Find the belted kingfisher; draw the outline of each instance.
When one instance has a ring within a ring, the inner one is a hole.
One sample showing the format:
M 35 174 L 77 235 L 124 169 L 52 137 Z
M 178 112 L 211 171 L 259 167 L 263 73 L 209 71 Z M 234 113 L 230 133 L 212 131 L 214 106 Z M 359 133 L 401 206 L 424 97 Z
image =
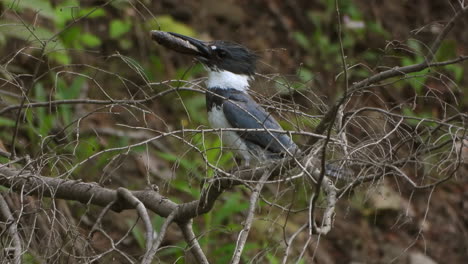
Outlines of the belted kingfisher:
M 205 66 L 208 72 L 206 103 L 210 125 L 214 128 L 258 129 L 260 131 L 221 131 L 223 143 L 237 152 L 245 160 L 245 165 L 261 163 L 286 156 L 296 154 L 299 150 L 297 146 L 287 134 L 267 130 L 283 130 L 275 118 L 262 107 L 247 93 L 249 89 L 249 82 L 254 78 L 256 61 L 258 56 L 243 46 L 238 44 L 226 41 L 218 41 L 206 42 L 176 33 L 157 31 L 151 31 L 152 38 L 162 45 L 184 54 L 192 55 Z

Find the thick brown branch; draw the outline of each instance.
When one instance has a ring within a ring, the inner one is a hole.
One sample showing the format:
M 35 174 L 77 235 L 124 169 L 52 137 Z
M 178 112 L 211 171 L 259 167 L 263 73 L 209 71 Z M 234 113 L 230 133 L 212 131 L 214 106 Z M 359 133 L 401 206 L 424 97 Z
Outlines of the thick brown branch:
M 200 246 L 194 232 L 192 226 L 192 222 L 194 221 L 190 221 L 186 223 L 179 224 L 179 226 L 185 239 L 188 244 L 189 248 L 198 264 L 209 264 L 208 260 Z
M 21 174 L 17 171 L 4 167 L 0 169 L 0 185 L 10 188 L 14 191 L 18 192 L 22 192 L 28 195 L 35 195 L 68 200 L 74 200 L 86 204 L 88 203 L 104 207 L 115 200 L 119 201 L 113 205 L 111 209 L 118 212 L 127 209 L 131 209 L 135 208 L 134 204 L 128 201 L 121 199 L 117 199 L 117 191 L 111 189 L 105 188 L 93 183 L 86 183 L 74 180 L 38 176 L 26 171 Z M 162 196 L 158 193 L 151 190 L 135 191 L 131 192 L 134 196 L 144 204 L 146 208 L 166 218 L 177 206 L 177 204 Z
M 178 213 L 176 217 L 179 221 L 187 221 L 199 215 L 209 212 L 217 199 L 224 191 L 234 186 L 242 184 L 244 180 L 252 180 L 257 181 L 261 178 L 265 171 L 271 171 L 270 178 L 282 174 L 282 170 L 288 170 L 291 165 L 295 162 L 291 160 L 288 160 L 283 163 L 275 164 L 271 166 L 266 166 L 253 169 L 241 169 L 233 172 L 233 178 L 224 178 L 216 179 L 207 186 L 203 191 L 200 199 L 190 202 L 182 204 L 179 207 Z
M 102 187 L 94 183 L 85 183 L 80 181 L 48 177 L 36 175 L 28 171 L 23 172 L 0 166 L 0 185 L 10 188 L 14 191 L 18 192 L 22 192 L 28 195 L 35 195 L 61 199 L 78 201 L 85 204 L 91 204 L 104 207 L 113 202 L 116 203 L 110 208 L 114 211 L 119 212 L 123 210 L 135 208 L 135 204 L 125 199 L 117 199 L 117 191 Z M 179 205 L 167 198 L 152 190 L 136 191 L 130 192 L 133 196 L 143 203 L 146 208 L 163 217 L 167 217 L 174 211 L 174 221 L 180 223 L 184 223 L 199 215 L 209 212 L 213 207 L 217 199 L 225 190 L 237 185 L 241 185 L 243 180 L 258 180 L 266 170 L 272 170 L 272 175 L 279 175 L 284 167 L 274 163 L 273 167 L 267 166 L 254 169 L 242 169 L 233 173 L 233 178 L 225 178 L 215 179 L 202 193 L 200 199 L 185 203 Z M 280 165 L 288 166 L 289 164 L 285 163 Z
M 121 187 L 117 189 L 117 195 L 122 199 L 132 204 L 136 209 L 145 226 L 146 246 L 147 253 L 150 250 L 153 243 L 153 229 L 152 224 L 147 211 L 145 205 L 139 200 L 127 189 Z

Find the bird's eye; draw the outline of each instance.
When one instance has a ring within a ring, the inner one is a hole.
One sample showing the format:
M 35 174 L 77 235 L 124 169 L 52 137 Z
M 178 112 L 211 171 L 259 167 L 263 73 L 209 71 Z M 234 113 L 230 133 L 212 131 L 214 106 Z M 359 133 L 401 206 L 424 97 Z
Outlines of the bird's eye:
M 217 53 L 218 57 L 223 58 L 227 56 L 227 52 L 226 51 L 221 49 L 217 49 Z

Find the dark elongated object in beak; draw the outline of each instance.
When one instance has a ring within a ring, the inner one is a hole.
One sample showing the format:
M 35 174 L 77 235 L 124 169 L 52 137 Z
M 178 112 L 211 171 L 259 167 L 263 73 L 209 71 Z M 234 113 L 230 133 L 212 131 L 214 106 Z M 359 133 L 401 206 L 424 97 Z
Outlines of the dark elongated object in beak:
M 210 55 L 210 51 L 206 43 L 202 41 L 186 36 L 177 33 L 160 31 L 156 30 L 152 30 L 151 35 L 152 39 L 159 43 L 160 45 L 178 52 L 184 54 L 196 56 L 201 56 L 205 57 Z

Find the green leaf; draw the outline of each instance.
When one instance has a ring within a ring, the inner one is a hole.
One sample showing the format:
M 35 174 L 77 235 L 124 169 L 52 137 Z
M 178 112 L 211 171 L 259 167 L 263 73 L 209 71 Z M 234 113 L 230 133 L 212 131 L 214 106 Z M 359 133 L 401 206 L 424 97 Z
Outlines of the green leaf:
M 414 90 L 415 90 L 416 94 L 421 95 L 424 86 L 426 82 L 429 71 L 430 70 L 426 69 L 425 70 L 415 73 L 407 74 L 408 78 L 408 82 Z
M 456 42 L 453 40 L 444 40 L 441 44 L 436 54 L 436 57 L 437 61 L 442 61 L 452 59 L 456 57 Z
M 415 39 L 409 39 L 407 42 L 408 46 L 416 53 L 416 57 L 417 55 L 421 55 L 423 54 L 422 52 L 423 48 L 422 47 L 421 42 Z
M 34 140 L 38 132 L 34 124 L 33 119 L 33 113 L 32 108 L 28 108 L 30 109 L 26 109 L 25 114 L 26 120 L 28 124 L 27 134 L 29 139 Z
M 164 72 L 164 65 L 160 57 L 157 56 L 153 54 L 151 54 L 149 58 L 151 63 L 151 72 L 156 72 L 159 74 L 163 74 Z
M 128 50 L 132 48 L 133 46 L 133 42 L 131 40 L 124 38 L 120 39 L 119 40 L 119 47 L 124 50 Z
M 28 252 L 25 252 L 21 254 L 22 263 L 29 264 L 37 264 L 42 263 L 34 256 L 35 255 Z
M 391 34 L 384 29 L 380 23 L 376 22 L 369 22 L 371 23 L 367 23 L 367 27 L 370 32 L 373 32 L 378 34 L 385 38 L 390 38 L 391 36 Z
M 93 154 L 100 150 L 100 145 L 98 141 L 95 137 L 80 137 L 80 140 L 78 145 L 76 149 L 76 155 L 79 161 L 87 158 Z M 98 168 L 95 166 L 93 166 L 93 168 Z
M 64 99 L 71 99 L 78 98 L 82 88 L 83 88 L 84 84 L 86 80 L 84 77 L 79 76 L 75 78 L 74 78 L 71 84 L 64 94 Z
M 48 135 L 49 131 L 52 129 L 53 125 L 53 117 L 47 113 L 47 109 L 45 108 L 39 108 L 36 113 L 37 113 L 36 119 L 40 121 L 37 123 L 39 127 L 38 131 L 40 135 L 44 136 Z M 48 100 L 46 91 L 45 90 L 42 84 L 43 83 L 37 83 L 34 88 L 35 93 L 35 97 L 36 97 L 38 101 L 46 101 Z
M 65 51 L 52 51 L 48 53 L 48 57 L 52 60 L 60 64 L 65 65 L 69 64 L 71 63 L 71 59 L 67 52 Z
M 165 160 L 174 162 L 178 162 L 178 163 L 181 167 L 182 168 L 189 172 L 194 173 L 197 177 L 202 177 L 201 173 L 197 170 L 198 165 L 191 160 L 185 159 L 177 155 L 169 153 L 161 152 L 157 151 L 157 155 Z
M 71 20 L 79 18 L 78 14 L 80 6 L 78 1 L 76 0 L 66 0 L 64 1 L 60 1 L 56 6 L 54 13 L 55 13 L 55 17 L 54 21 L 57 27 L 60 28 L 64 28 L 67 22 Z
M 464 74 L 464 68 L 460 65 L 448 65 L 447 64 L 446 69 L 450 71 L 454 74 L 454 78 L 457 83 L 458 81 L 458 83 L 462 81 Z
M 303 33 L 299 32 L 294 32 L 293 35 L 293 37 L 300 46 L 305 49 L 309 49 L 310 47 L 310 43 L 309 41 Z
M 205 97 L 203 96 L 195 96 L 191 95 L 190 97 L 182 99 L 187 109 L 190 116 L 191 121 L 195 123 L 195 124 L 206 123 L 206 115 L 202 114 L 206 106 Z
M 105 16 L 106 14 L 105 10 L 101 8 L 97 8 L 92 7 L 88 8 L 81 8 L 78 14 L 79 17 L 86 16 L 86 18 L 96 18 Z
M 54 34 L 54 33 L 47 29 L 43 27 L 38 26 L 34 27 L 31 25 L 26 26 L 18 22 L 6 20 L 0 20 L 0 33 L 5 35 L 27 41 L 31 41 L 34 44 L 39 44 L 35 46 L 40 48 L 41 44 L 39 41 L 46 41 L 50 39 Z
M 233 243 L 230 243 L 226 244 L 217 244 L 211 249 L 213 255 L 217 256 L 216 259 L 217 263 L 229 263 L 230 261 L 231 255 L 230 257 L 231 252 L 233 252 L 235 248 L 235 244 Z
M 268 260 L 268 263 L 273 264 L 278 264 L 281 262 L 270 252 L 269 251 L 266 255 L 266 259 Z
M 223 222 L 229 222 L 236 213 L 244 212 L 249 206 L 248 202 L 244 200 L 241 194 L 239 193 L 233 193 L 220 207 L 216 212 L 216 213 L 213 217 L 213 226 L 219 226 L 223 224 Z
M 301 81 L 305 82 L 309 82 L 310 81 L 314 78 L 314 74 L 308 69 L 303 67 L 304 68 L 300 68 L 298 75 Z
M 403 57 L 401 60 L 402 66 L 407 66 L 415 64 L 416 62 L 411 59 L 412 58 L 407 57 Z
M 430 112 L 426 112 L 418 113 L 414 112 L 411 108 L 406 107 L 402 109 L 402 112 L 404 116 L 414 117 L 425 118 L 430 119 L 432 116 Z M 415 126 L 421 123 L 421 121 L 419 120 L 411 119 L 407 119 L 406 122 L 411 125 Z M 437 124 L 428 122 L 428 126 L 434 126 Z
M 5 36 L 20 39 L 29 42 L 30 45 L 34 47 L 41 48 L 45 45 L 45 54 L 49 55 L 51 59 L 57 62 L 62 63 L 66 63 L 70 61 L 65 58 L 67 53 L 64 46 L 63 42 L 59 39 L 52 39 L 55 34 L 49 30 L 43 27 L 38 26 L 34 27 L 31 25 L 26 26 L 17 22 L 11 21 L 0 20 L 0 34 Z M 55 52 L 59 52 L 63 55 L 50 55 Z
M 50 19 L 53 20 L 55 19 L 55 14 L 53 9 L 50 3 L 50 1 L 42 0 L 4 0 L 7 8 L 10 8 L 14 10 L 21 11 L 24 9 L 30 9 L 34 11 L 39 14 L 39 15 Z
M 81 27 L 77 26 L 72 26 L 62 33 L 60 36 L 64 44 L 67 48 L 82 49 L 83 47 L 81 42 L 77 41 L 80 37 L 82 33 Z
M 347 2 L 348 6 L 347 4 L 344 8 L 343 13 L 345 13 L 350 16 L 353 20 L 362 20 L 363 18 L 362 14 L 360 10 L 356 5 L 350 3 L 353 3 L 351 2 Z M 335 9 L 334 3 L 332 6 L 333 9 Z
M 130 21 L 114 20 L 112 20 L 110 24 L 109 33 L 110 37 L 114 39 L 118 38 L 126 33 L 131 29 L 132 25 Z
M 67 85 L 65 81 L 61 78 L 57 78 L 56 97 L 57 99 L 62 100 L 69 99 L 78 98 L 82 87 L 86 79 L 80 76 L 75 78 L 74 78 L 71 84 Z M 61 105 L 57 108 L 59 108 L 60 115 L 64 123 L 67 124 L 71 123 L 73 115 L 72 114 L 72 110 L 73 108 L 69 105 Z
M 7 118 L 1 117 L 0 118 L 0 127 L 14 127 L 15 125 L 15 121 L 12 120 Z
M 0 47 L 4 46 L 5 44 L 6 46 L 7 40 L 7 39 L 5 35 L 0 32 Z
M 94 35 L 90 33 L 85 33 L 81 35 L 80 39 L 83 44 L 89 47 L 96 47 L 101 45 L 101 40 L 97 37 Z

